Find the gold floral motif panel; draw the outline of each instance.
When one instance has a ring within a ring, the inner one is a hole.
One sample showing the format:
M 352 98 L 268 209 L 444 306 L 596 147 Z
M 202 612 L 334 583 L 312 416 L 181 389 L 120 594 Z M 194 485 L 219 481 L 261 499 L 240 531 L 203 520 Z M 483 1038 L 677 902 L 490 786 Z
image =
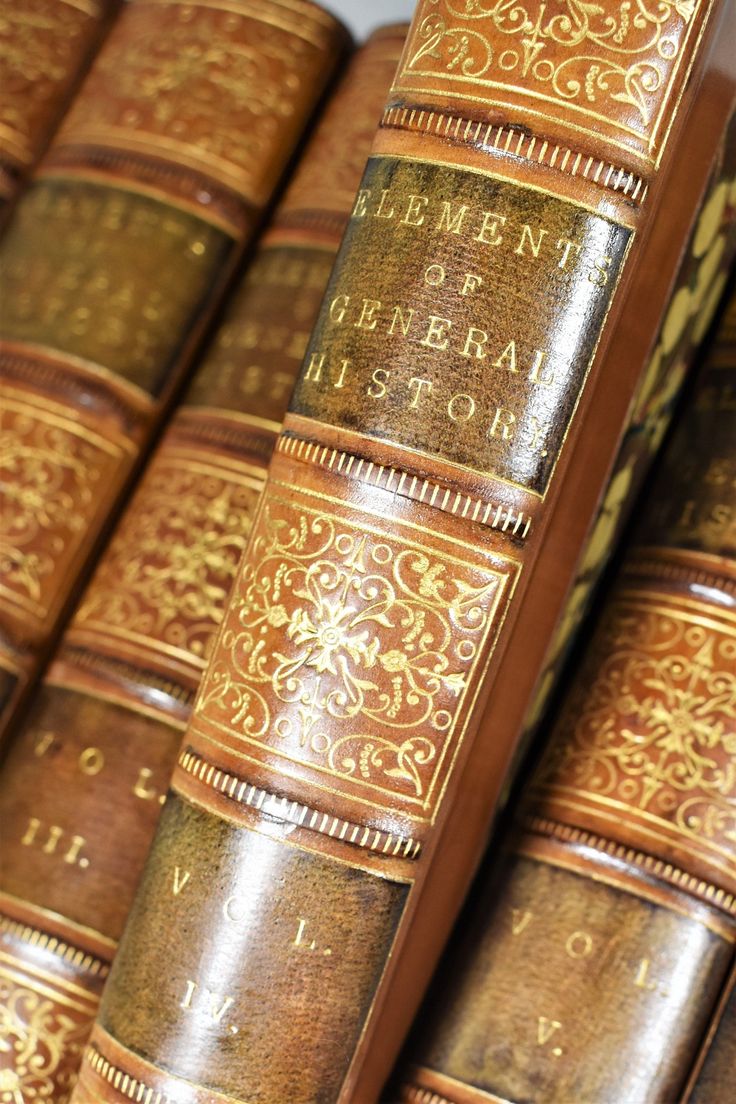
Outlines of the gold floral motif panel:
M 91 632 L 108 639 L 120 639 L 154 653 L 164 663 L 167 656 L 190 668 L 194 684 L 198 683 L 212 637 L 222 617 L 225 602 L 250 530 L 252 517 L 262 485 L 261 474 L 231 468 L 165 445 L 149 467 L 75 615 L 71 631 Z
M 251 546 L 203 682 L 190 735 L 209 737 L 256 763 L 278 758 L 281 772 L 302 777 L 306 766 L 316 786 L 350 795 L 381 808 L 390 807 L 429 820 L 435 812 L 474 697 L 509 598 L 517 564 L 485 550 L 462 545 L 397 518 L 368 515 L 329 498 L 272 482 L 254 526 Z
M 0 1100 L 5 1104 L 38 1104 L 49 1101 L 59 1104 L 68 1104 L 76 1079 L 76 1073 L 97 1007 L 96 996 L 37 964 L 16 958 L 15 954 L 2 951 L 0 955 Z
M 566 804 L 578 802 L 620 822 L 635 823 L 654 840 L 681 836 L 690 848 L 735 871 L 736 841 L 736 621 L 703 608 L 703 613 L 637 597 L 618 601 L 600 630 L 534 786 L 542 798 Z
M 68 408 L 4 387 L 0 399 L 0 482 L 3 504 L 0 514 L 0 607 L 12 615 L 43 624 L 64 591 L 63 581 L 95 528 L 94 523 L 101 505 L 127 471 L 128 442 L 110 435 L 103 437 L 73 419 Z
M 56 0 L 5 0 L 0 11 L 0 153 L 19 165 L 27 166 L 32 163 L 46 138 L 50 126 L 54 124 L 64 96 L 82 64 L 97 31 L 97 25 L 104 7 L 95 0 L 77 0 L 73 3 Z
M 667 127 L 683 89 L 688 69 L 686 56 L 698 31 L 700 11 L 708 6 L 705 0 L 633 0 L 622 3 L 589 3 L 584 0 L 421 0 L 394 90 L 417 97 L 431 90 L 485 107 L 496 106 L 511 112 L 519 107 L 539 117 L 539 132 L 543 137 L 545 116 L 599 142 L 602 138 L 645 159 L 657 161 L 666 139 Z
M 163 158 L 202 172 L 259 206 L 267 199 L 310 112 L 330 44 L 328 29 L 307 19 L 269 20 L 270 4 L 138 2 L 127 6 L 98 57 L 85 85 L 85 95 L 77 99 L 57 139 L 57 146 L 89 144 Z

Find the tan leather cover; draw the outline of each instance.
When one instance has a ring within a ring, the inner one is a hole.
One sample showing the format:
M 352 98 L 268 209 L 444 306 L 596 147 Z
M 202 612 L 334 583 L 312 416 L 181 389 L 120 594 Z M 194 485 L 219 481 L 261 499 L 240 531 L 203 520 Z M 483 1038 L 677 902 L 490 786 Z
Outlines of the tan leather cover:
M 53 1082 L 59 1101 L 65 1095 L 96 1009 L 100 986 L 120 934 L 175 761 L 179 742 L 246 538 L 268 462 L 400 53 L 407 27 L 379 30 L 355 56 L 328 104 L 272 222 L 234 292 L 196 373 L 146 469 L 84 594 L 10 753 L 0 780 L 0 811 L 6 844 L 0 884 L 0 942 L 11 975 L 5 980 L 17 1038 L 33 1053 L 34 1003 L 45 984 L 49 1028 L 66 1008 L 56 996 L 74 953 L 84 960 L 73 979 L 80 1002 L 73 1037 L 58 1036 Z M 64 954 L 56 952 L 53 940 L 64 939 Z M 330 188 L 320 187 L 328 164 Z M 0 1021 L 0 1069 L 4 1060 Z M 31 963 L 44 973 L 28 975 Z
M 591 643 L 584 649 L 576 677 L 521 804 L 527 825 L 512 842 L 517 853 L 504 869 L 486 872 L 486 890 L 460 930 L 410 1051 L 413 1063 L 395 1097 L 412 1104 L 433 1098 L 453 1104 L 540 1099 L 551 1102 L 644 1100 L 662 1104 L 681 1098 L 710 1022 L 715 1022 L 736 945 L 736 854 L 733 829 L 736 792 L 736 628 L 733 597 L 736 588 L 735 471 L 736 453 L 736 301 L 734 297 L 652 488 L 641 505 L 638 532 Z M 724 1100 L 729 1038 L 729 1017 L 726 1011 L 719 1042 L 702 1070 L 697 1099 Z M 711 190 L 711 213 L 736 201 L 733 165 Z M 716 246 L 715 225 L 705 234 L 708 206 L 691 248 Z
M 83 1092 L 118 1101 L 115 1079 L 170 1099 L 232 1099 L 260 1103 L 375 1099 L 474 867 L 529 699 L 618 448 L 635 388 L 663 315 L 731 103 L 731 45 L 721 34 L 706 80 L 711 133 L 697 128 L 698 155 L 685 167 L 677 148 L 695 105 L 719 11 L 703 5 L 674 8 L 658 26 L 623 21 L 615 51 L 601 33 L 620 10 L 612 5 L 559 24 L 542 3 L 525 4 L 529 23 L 509 21 L 508 10 L 443 3 L 421 3 L 276 450 L 244 560 L 203 681 L 153 848 L 116 960 L 82 1075 Z
M 131 0 L 120 15 L 34 181 L 19 204 L 0 248 L 2 314 L 0 333 L 4 496 L 0 561 L 0 725 L 6 725 L 33 675 L 136 463 L 191 358 L 201 334 L 296 145 L 344 45 L 344 31 L 333 18 L 307 0 L 228 0 L 188 4 L 177 0 Z
M 46 147 L 73 95 L 118 6 L 118 0 L 4 0 L 0 7 L 0 222 L 4 221 L 12 202 L 22 187 L 27 176 Z

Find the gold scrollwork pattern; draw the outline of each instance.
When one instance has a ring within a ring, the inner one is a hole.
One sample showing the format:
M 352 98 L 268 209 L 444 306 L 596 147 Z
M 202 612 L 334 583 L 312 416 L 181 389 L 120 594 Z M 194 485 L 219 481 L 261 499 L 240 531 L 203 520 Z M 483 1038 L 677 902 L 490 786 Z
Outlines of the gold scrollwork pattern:
M 126 636 L 157 652 L 174 649 L 177 657 L 191 664 L 197 681 L 213 635 L 221 619 L 225 601 L 248 536 L 262 480 L 164 451 L 153 461 L 78 609 L 71 629 Z
M 274 173 L 278 176 L 277 150 L 288 147 L 290 133 L 298 134 L 304 113 L 308 111 L 321 57 L 314 44 L 298 34 L 298 21 L 288 30 L 254 18 L 255 12 L 241 14 L 229 4 L 224 8 L 176 3 L 166 4 L 137 4 L 126 11 L 97 59 L 81 97 L 70 111 L 60 136 L 61 144 L 92 142 L 147 149 L 158 157 L 167 155 L 206 173 L 259 204 L 267 195 Z
M 100 17 L 100 8 L 93 0 L 87 5 L 78 6 L 57 0 L 24 0 L 23 3 L 5 3 L 0 14 L 0 87 L 2 91 L 0 102 L 0 150 L 25 166 L 34 159 L 37 144 L 45 137 L 49 125 L 54 122 L 56 101 L 83 61 L 93 24 Z
M 218 647 L 202 683 L 194 729 L 201 720 L 232 733 L 238 741 L 266 744 L 292 760 L 306 762 L 370 790 L 384 791 L 427 807 L 489 632 L 506 582 L 501 573 L 439 554 L 389 533 L 304 507 L 297 511 L 273 497 L 262 511 Z
M 594 803 L 597 795 L 672 826 L 687 838 L 697 837 L 704 844 L 736 855 L 736 630 L 679 609 L 618 602 L 604 624 L 535 783 L 538 792 L 565 795 L 579 793 Z
M 41 621 L 46 617 L 57 593 L 59 580 L 76 553 L 98 506 L 99 489 L 104 483 L 112 458 L 114 462 L 123 452 L 113 442 L 98 440 L 69 419 L 55 415 L 3 392 L 0 419 L 0 484 L 3 496 L 3 506 L 0 512 L 0 606 L 17 607 Z
M 590 3 L 584 0 L 422 0 L 398 87 L 418 77 L 430 77 L 450 86 L 454 82 L 501 89 L 523 97 L 531 106 L 536 101 L 576 109 L 585 115 L 605 121 L 618 131 L 648 141 L 652 138 L 700 0 L 623 0 L 619 5 Z
M 81 1021 L 46 995 L 22 984 L 0 968 L 0 1104 L 29 1104 L 48 1101 L 64 1104 L 69 1100 L 76 1078 L 74 1071 L 80 1059 L 89 1033 L 92 1010 Z

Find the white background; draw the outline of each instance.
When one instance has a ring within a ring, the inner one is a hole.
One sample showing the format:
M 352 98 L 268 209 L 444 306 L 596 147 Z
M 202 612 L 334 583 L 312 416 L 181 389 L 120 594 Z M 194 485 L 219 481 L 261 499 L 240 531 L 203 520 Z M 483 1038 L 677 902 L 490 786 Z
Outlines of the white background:
M 349 27 L 357 41 L 361 41 L 376 27 L 387 23 L 407 21 L 411 18 L 415 7 L 415 0 L 318 0 L 321 6 L 332 11 Z

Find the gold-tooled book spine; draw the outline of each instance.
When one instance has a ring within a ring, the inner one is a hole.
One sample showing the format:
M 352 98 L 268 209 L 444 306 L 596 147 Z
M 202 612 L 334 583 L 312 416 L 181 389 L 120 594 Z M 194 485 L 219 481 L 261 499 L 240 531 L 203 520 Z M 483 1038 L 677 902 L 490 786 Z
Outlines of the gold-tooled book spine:
M 343 27 L 308 0 L 193 0 L 132 0 L 126 3 L 30 187 L 19 202 L 0 247 L 0 361 L 4 495 L 0 563 L 0 729 L 7 727 L 64 613 L 132 471 L 192 356 L 245 244 L 252 235 L 344 47 Z
M 257 1104 L 375 1100 L 471 875 L 531 695 L 624 431 L 641 374 L 673 288 L 734 97 L 720 4 L 665 5 L 658 23 L 632 20 L 611 2 L 594 11 L 567 0 L 562 18 L 535 0 L 514 10 L 426 0 L 420 4 L 275 452 L 230 601 L 205 671 L 166 802 L 83 1065 L 79 1097 L 123 1101 L 122 1084 L 168 1101 L 229 1099 Z M 697 150 L 687 164 L 680 155 L 686 123 L 698 117 L 701 95 L 710 124 L 692 131 Z
M 542 1099 L 551 1102 L 644 1100 L 659 1104 L 682 1098 L 702 1039 L 717 1014 L 736 945 L 736 416 L 736 300 L 734 296 L 642 510 L 638 531 L 530 785 L 511 861 L 488 879 L 487 890 L 458 936 L 412 1047 L 414 1065 L 399 1096 L 407 1104 L 439 1099 L 455 1104 Z M 727 1096 L 701 1096 L 722 1077 L 722 1055 L 729 1055 L 729 1020 L 726 1012 L 720 1042 L 701 1072 L 700 1099 L 726 1100 Z M 736 201 L 733 176 L 722 183 L 727 197 Z
M 357 189 L 406 33 L 406 26 L 381 29 L 355 56 L 329 102 L 271 224 L 228 303 L 220 324 L 103 554 L 12 747 L 0 781 L 0 810 L 6 845 L 0 884 L 0 973 L 14 1017 L 14 1035 L 38 1061 L 51 1063 L 43 1048 L 55 1041 L 55 1068 L 45 1070 L 55 1086 L 55 1101 L 66 1099 L 125 918 L 164 797 L 196 688 L 247 536 L 269 458 Z M 73 1033 L 53 1032 L 66 1012 L 60 990 L 77 955 L 74 982 L 80 1003 Z M 38 1033 L 37 1007 L 43 995 L 48 1034 Z M 0 1049 L 0 1061 L 18 1062 L 11 1050 Z
M 112 20 L 119 0 L 7 0 L 2 0 L 0 7 L 0 226 L 4 223 L 13 202 L 48 143 Z

